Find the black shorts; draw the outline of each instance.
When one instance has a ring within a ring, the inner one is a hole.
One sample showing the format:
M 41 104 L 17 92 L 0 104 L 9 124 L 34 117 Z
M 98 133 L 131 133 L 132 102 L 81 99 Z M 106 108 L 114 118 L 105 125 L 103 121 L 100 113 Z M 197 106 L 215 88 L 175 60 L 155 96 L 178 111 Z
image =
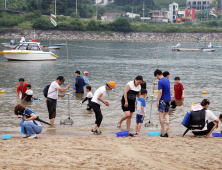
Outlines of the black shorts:
M 215 125 L 213 122 L 209 122 L 211 123 L 208 123 L 207 128 L 207 130 L 203 131 L 192 131 L 193 134 L 197 136 L 203 136 L 208 134 L 212 129 Z
M 49 119 L 52 119 L 56 117 L 56 108 L 57 100 L 53 99 L 51 99 L 47 98 L 46 102 L 48 110 L 49 115 Z
M 121 102 L 122 104 L 122 110 L 125 111 L 135 112 L 135 103 L 136 101 L 135 100 L 127 99 L 128 101 L 128 108 L 127 108 L 123 105 L 125 105 L 125 100 L 123 95 Z

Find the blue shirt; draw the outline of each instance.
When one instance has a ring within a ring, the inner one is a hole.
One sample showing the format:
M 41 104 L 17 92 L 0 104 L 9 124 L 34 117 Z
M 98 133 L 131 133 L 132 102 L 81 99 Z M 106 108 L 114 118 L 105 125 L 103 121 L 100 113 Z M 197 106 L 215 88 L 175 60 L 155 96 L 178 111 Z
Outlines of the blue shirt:
M 76 93 L 84 93 L 84 87 L 85 83 L 83 78 L 81 76 L 77 76 L 79 77 L 76 77 L 75 82 L 76 89 Z
M 170 86 L 170 82 L 168 78 L 167 78 L 164 77 L 160 79 L 158 83 L 158 90 L 162 89 L 162 95 L 160 100 L 167 101 L 171 101 L 171 97 Z
M 89 81 L 87 76 L 85 76 L 83 77 L 85 84 L 85 85 L 89 85 Z
M 143 115 L 142 109 L 142 105 L 144 108 L 144 113 L 146 113 L 146 102 L 144 98 L 140 97 L 139 97 L 136 102 L 137 108 L 137 113 L 135 114 Z

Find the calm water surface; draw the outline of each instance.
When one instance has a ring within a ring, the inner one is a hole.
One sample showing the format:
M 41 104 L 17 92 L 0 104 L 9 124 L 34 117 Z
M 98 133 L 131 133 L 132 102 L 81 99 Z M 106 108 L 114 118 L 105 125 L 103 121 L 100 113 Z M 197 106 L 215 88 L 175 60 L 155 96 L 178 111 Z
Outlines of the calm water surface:
M 133 80 L 138 75 L 142 75 L 147 83 L 148 95 L 152 95 L 152 82 L 155 80 L 153 74 L 155 68 L 159 42 L 105 42 L 83 41 L 68 41 L 69 55 L 70 84 L 74 87 L 76 66 L 77 65 L 81 71 L 90 71 L 89 79 L 92 86 L 93 92 L 105 83 L 111 80 L 115 81 L 117 85 L 115 90 L 109 92 L 105 100 L 109 101 L 110 105 L 109 107 L 102 105 L 102 111 L 104 118 L 101 127 L 104 135 L 109 135 L 113 136 L 120 130 L 115 127 L 123 114 L 120 102 L 126 83 Z M 220 102 L 222 90 L 222 76 L 220 75 L 222 71 L 221 62 L 221 49 L 216 49 L 216 52 L 211 53 L 195 52 L 172 52 L 170 47 L 177 44 L 174 42 L 161 42 L 160 46 L 158 68 L 164 71 L 170 71 L 171 90 L 173 91 L 174 79 L 175 76 L 180 76 L 181 82 L 184 86 L 185 90 L 185 95 L 184 106 L 178 107 L 170 112 L 171 135 L 180 135 L 185 129 L 181 124 L 183 117 L 190 108 L 192 102 L 200 103 L 202 99 L 207 98 L 211 101 L 210 109 L 217 117 L 221 112 L 222 106 Z M 48 120 L 48 114 L 45 99 L 42 93 L 43 88 L 56 79 L 59 75 L 63 75 L 68 83 L 66 60 L 66 48 L 62 46 L 61 50 L 57 50 L 56 53 L 59 57 L 56 62 L 46 61 L 31 62 L 27 61 L 20 62 L 14 61 L 9 62 L 2 56 L 0 56 L 0 90 L 5 90 L 6 94 L 0 94 L 0 134 L 11 134 L 15 137 L 21 137 L 19 124 L 20 120 L 14 115 L 13 111 L 15 106 L 18 102 L 16 98 L 16 90 L 19 78 L 23 77 L 25 81 L 31 84 L 34 92 L 34 96 L 40 98 L 40 101 L 35 101 L 31 103 L 23 103 L 26 107 L 35 111 L 44 120 Z M 56 128 L 50 128 L 44 124 L 44 130 L 40 136 L 44 137 L 51 136 L 88 136 L 95 121 L 95 114 L 91 111 L 85 111 L 86 103 L 80 107 L 76 107 L 82 98 L 82 96 L 77 96 L 70 99 L 70 109 L 71 117 L 75 122 L 73 126 L 64 125 L 60 125 L 60 120 L 65 120 L 68 116 L 68 96 L 58 99 L 57 106 Z M 160 130 L 157 108 L 154 101 L 153 105 L 151 122 L 159 126 L 149 128 L 142 126 L 141 132 L 144 136 L 149 131 Z M 151 105 L 151 96 L 147 101 L 147 110 L 145 122 L 149 122 L 149 117 Z M 56 69 L 52 74 L 37 87 L 37 85 L 52 69 Z M 131 131 L 134 132 L 135 126 L 135 113 L 132 119 Z M 195 46 L 195 43 L 184 42 L 183 45 L 190 46 Z M 65 41 L 52 41 L 52 44 L 57 43 L 65 43 Z M 123 122 L 121 131 L 126 129 L 125 122 Z M 49 41 L 41 41 L 42 44 L 49 44 Z M 203 95 L 201 91 L 208 91 L 207 95 Z M 10 41 L 8 40 L 0 40 L 0 43 Z M 214 42 L 213 45 L 222 45 L 222 44 Z M 1 52 L 4 47 L 0 47 Z M 155 93 L 155 102 L 157 97 Z

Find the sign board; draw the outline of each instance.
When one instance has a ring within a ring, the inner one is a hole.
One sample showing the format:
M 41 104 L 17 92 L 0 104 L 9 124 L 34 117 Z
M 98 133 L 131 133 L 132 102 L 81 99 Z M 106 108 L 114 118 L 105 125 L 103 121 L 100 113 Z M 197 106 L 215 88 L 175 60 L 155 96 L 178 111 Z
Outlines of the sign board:
M 182 17 L 182 19 L 191 19 L 191 17 Z

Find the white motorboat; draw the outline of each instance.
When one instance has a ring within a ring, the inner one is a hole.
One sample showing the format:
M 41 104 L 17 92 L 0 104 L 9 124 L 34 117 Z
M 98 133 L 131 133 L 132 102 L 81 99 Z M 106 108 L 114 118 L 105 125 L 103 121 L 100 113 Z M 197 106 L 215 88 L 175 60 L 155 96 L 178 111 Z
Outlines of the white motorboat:
M 40 47 L 40 43 L 36 42 L 22 42 L 13 50 L 4 50 L 1 52 L 0 53 L 1 55 L 6 57 L 9 61 L 56 61 L 56 60 L 58 56 L 51 52 L 46 52 L 42 51 Z
M 172 51 L 185 51 L 200 52 L 213 52 L 216 50 L 214 48 L 203 46 L 205 47 L 182 47 L 180 43 L 178 44 L 177 45 L 172 47 Z

